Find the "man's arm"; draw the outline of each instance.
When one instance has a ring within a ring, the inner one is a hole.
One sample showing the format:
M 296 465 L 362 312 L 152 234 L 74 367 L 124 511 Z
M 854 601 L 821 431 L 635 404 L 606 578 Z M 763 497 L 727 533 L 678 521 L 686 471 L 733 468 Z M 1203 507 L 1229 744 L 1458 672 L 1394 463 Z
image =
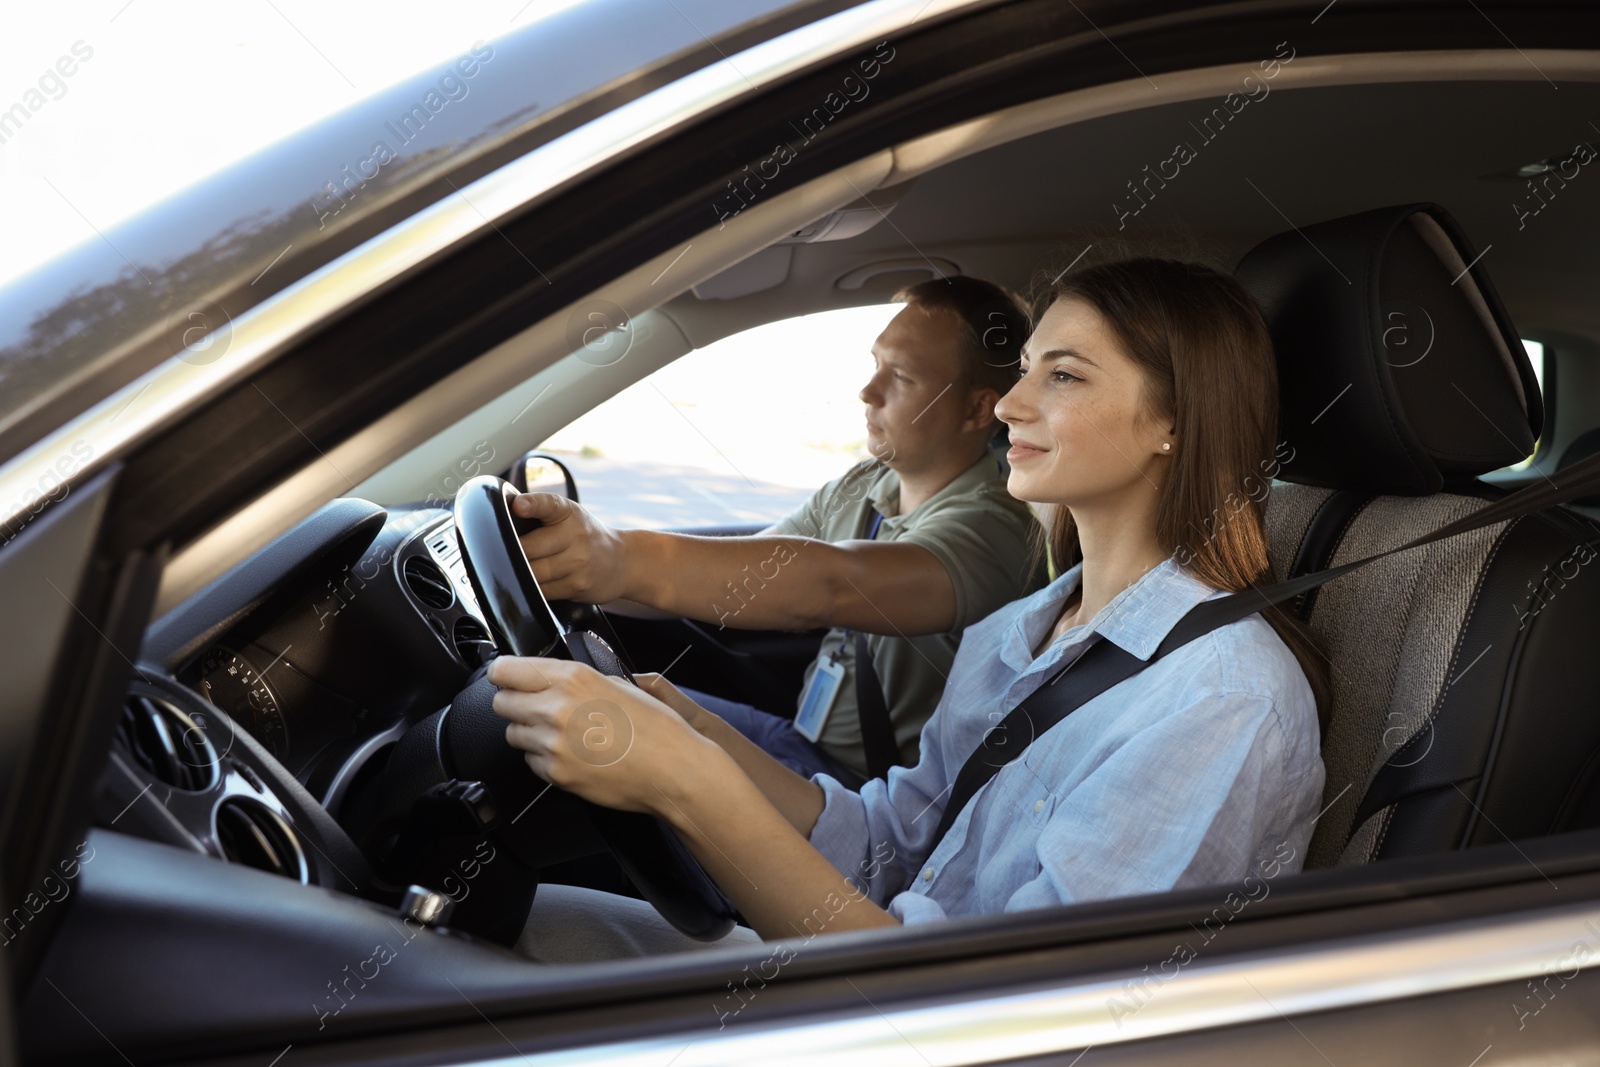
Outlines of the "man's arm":
M 652 620 L 661 620 L 678 618 L 682 615 L 649 606 L 629 599 L 619 598 L 603 605 L 607 612 L 632 618 Z M 763 537 L 775 534 L 778 529 L 778 524 L 771 524 L 751 536 Z
M 955 625 L 955 590 L 941 561 L 927 549 L 912 543 L 853 540 L 833 543 L 799 536 L 708 538 L 628 530 L 623 535 L 627 597 L 660 609 L 722 626 L 750 629 L 850 628 L 869 633 L 914 635 L 946 632 Z
M 613 531 L 576 504 L 553 494 L 524 494 L 513 503 L 518 515 L 540 518 L 543 526 L 521 537 L 522 546 L 547 597 L 605 604 L 620 598 L 701 621 L 745 629 L 797 629 L 846 627 L 877 634 L 919 635 L 949 632 L 956 624 L 956 593 L 948 572 L 934 553 L 914 543 L 856 540 L 833 543 L 798 536 L 705 537 L 643 530 Z
M 637 619 L 656 620 L 674 619 L 681 617 L 670 612 L 664 611 L 626 599 L 616 599 L 603 604 L 604 610 L 608 613 Z

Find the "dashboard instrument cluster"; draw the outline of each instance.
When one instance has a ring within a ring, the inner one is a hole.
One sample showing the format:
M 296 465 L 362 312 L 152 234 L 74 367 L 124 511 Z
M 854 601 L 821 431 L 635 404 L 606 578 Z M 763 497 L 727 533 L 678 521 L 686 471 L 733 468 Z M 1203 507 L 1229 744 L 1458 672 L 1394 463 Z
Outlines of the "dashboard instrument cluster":
M 494 654 L 495 646 L 477 606 L 448 511 L 435 507 L 385 513 L 381 527 L 365 530 L 361 542 L 341 553 L 325 545 L 319 564 L 296 574 L 284 573 L 225 627 L 201 632 L 206 639 L 174 669 L 176 677 L 244 728 L 321 802 L 337 802 L 362 762 L 381 754 L 371 740 L 398 736 L 404 727 L 448 705 L 472 671 Z

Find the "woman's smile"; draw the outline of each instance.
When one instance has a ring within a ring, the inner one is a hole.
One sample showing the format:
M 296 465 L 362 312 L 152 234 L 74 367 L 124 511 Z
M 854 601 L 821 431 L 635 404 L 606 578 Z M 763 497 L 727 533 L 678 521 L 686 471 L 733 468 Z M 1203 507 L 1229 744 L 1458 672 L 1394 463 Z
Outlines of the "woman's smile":
M 1049 449 L 1013 438 L 1011 438 L 1009 448 L 1006 454 L 1007 462 L 1015 463 L 1042 455 Z

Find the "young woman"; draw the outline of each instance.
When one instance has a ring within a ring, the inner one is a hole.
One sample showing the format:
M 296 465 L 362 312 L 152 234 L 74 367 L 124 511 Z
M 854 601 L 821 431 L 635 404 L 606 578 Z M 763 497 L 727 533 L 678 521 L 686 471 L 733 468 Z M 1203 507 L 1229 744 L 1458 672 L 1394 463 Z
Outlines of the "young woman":
M 1031 743 L 972 798 L 929 853 L 955 775 L 986 733 L 1025 697 L 1096 641 L 1108 640 L 1143 660 L 1194 604 L 1271 580 L 1260 497 L 1275 450 L 1277 383 L 1270 337 L 1252 297 L 1232 278 L 1198 265 L 1142 257 L 1085 269 L 1063 279 L 1025 348 L 1016 384 L 995 407 L 1011 438 L 1009 492 L 1032 503 L 1057 505 L 1049 540 L 1061 576 L 1038 593 L 1008 605 L 966 630 L 940 703 L 922 733 L 920 762 L 851 792 L 825 773 L 803 780 L 656 676 L 640 676 L 641 690 L 569 662 L 501 656 L 488 667 L 509 738 L 540 777 L 604 806 L 656 814 L 671 824 L 748 921 L 725 940 L 780 939 L 1268 877 L 1300 868 L 1321 799 L 1320 719 L 1327 702 L 1324 668 L 1307 632 L 1275 609 L 1213 630 L 1087 702 Z M 540 888 L 520 949 L 547 961 L 695 948 L 639 900 L 548 884 Z M 621 760 L 586 760 L 574 708 L 612 709 L 633 738 Z

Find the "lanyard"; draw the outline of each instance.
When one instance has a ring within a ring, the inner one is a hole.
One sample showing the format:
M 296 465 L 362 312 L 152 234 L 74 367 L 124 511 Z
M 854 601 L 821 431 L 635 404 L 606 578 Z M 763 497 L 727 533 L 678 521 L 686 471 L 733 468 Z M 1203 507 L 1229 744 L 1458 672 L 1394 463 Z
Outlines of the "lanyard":
M 865 538 L 869 540 L 875 540 L 884 517 L 882 513 L 870 505 L 873 515 L 868 532 Z
M 875 540 L 884 517 L 882 513 L 869 504 L 873 516 L 865 539 Z M 854 629 L 846 629 L 840 646 L 831 653 L 829 657 L 830 663 L 837 663 L 841 652 L 849 645 L 855 633 Z

